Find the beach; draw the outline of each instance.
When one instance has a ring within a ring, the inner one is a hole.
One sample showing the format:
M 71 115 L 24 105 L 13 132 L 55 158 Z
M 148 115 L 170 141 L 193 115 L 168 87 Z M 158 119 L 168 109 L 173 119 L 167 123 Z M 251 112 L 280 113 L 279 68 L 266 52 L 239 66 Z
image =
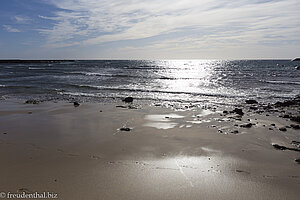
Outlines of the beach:
M 0 172 L 0 199 L 118 200 L 300 200 L 300 4 L 299 0 L 218 1 L 173 0 L 155 1 L 137 0 L 131 1 L 109 0 L 1 0 L 0 5 Z
M 273 105 L 266 109 L 266 105 L 242 103 L 235 107 L 215 105 L 208 106 L 204 104 L 179 106 L 175 103 L 162 103 L 134 100 L 132 104 L 119 101 L 109 103 L 101 102 L 97 103 L 79 102 L 79 106 L 67 101 L 24 102 L 18 99 L 9 99 L 0 101 L 0 154 L 1 158 L 0 173 L 1 192 L 10 193 L 27 194 L 49 192 L 56 194 L 59 199 L 292 199 L 299 199 L 300 191 L 299 150 L 300 133 L 298 128 L 299 122 L 291 120 L 291 116 L 281 116 L 285 114 L 296 116 L 299 109 L 298 105 Z M 242 109 L 242 114 L 235 108 Z

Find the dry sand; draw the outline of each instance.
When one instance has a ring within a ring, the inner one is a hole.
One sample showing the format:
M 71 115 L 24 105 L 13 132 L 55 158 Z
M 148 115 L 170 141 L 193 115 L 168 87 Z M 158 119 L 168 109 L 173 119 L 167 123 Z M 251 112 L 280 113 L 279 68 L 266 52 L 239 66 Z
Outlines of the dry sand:
M 149 105 L 138 106 L 138 109 L 131 109 L 115 107 L 122 104 L 82 104 L 76 108 L 70 103 L 56 103 L 50 102 L 33 105 L 11 100 L 0 101 L 0 192 L 22 193 L 47 192 L 57 193 L 60 199 L 201 199 L 291 199 L 295 200 L 300 198 L 300 165 L 294 161 L 300 157 L 299 152 L 287 150 L 283 151 L 273 148 L 272 143 L 296 148 L 290 144 L 292 140 L 300 141 L 300 131 L 289 128 L 286 132 L 278 131 L 279 127 L 292 124 L 289 120 L 273 116 L 269 116 L 247 113 L 242 117 L 242 121 L 232 119 L 234 114 L 223 115 L 222 109 L 210 110 L 196 109 L 177 110 Z M 238 126 L 250 122 L 254 124 L 251 128 L 243 128 Z M 130 128 L 130 131 L 120 131 L 122 127 Z M 270 124 L 275 123 L 275 127 Z

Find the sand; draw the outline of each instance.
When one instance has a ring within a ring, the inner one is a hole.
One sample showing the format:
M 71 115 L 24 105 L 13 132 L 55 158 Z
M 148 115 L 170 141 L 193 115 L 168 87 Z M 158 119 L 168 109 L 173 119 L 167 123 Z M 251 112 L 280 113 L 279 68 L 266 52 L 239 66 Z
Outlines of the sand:
M 72 103 L 66 102 L 44 102 L 37 104 L 25 104 L 21 101 L 15 100 L 1 100 L 0 105 L 0 192 L 26 194 L 47 192 L 56 193 L 59 199 L 195 199 L 299 199 L 300 193 L 300 165 L 294 160 L 300 157 L 300 153 L 296 151 L 284 150 L 278 150 L 273 147 L 273 143 L 295 148 L 290 141 L 300 141 L 300 131 L 290 128 L 285 132 L 279 130 L 279 127 L 290 125 L 289 119 L 279 118 L 274 115 L 268 116 L 251 112 L 245 114 L 240 121 L 232 118 L 235 114 L 222 114 L 224 108 L 208 109 L 198 108 L 174 109 L 152 104 L 133 104 L 131 109 L 125 108 L 130 104 L 120 103 L 83 103 L 78 107 L 74 107 Z M 253 123 L 252 128 L 243 128 L 238 125 L 247 123 Z M 130 128 L 130 131 L 121 131 L 120 128 Z M 119 105 L 126 107 L 115 107 Z

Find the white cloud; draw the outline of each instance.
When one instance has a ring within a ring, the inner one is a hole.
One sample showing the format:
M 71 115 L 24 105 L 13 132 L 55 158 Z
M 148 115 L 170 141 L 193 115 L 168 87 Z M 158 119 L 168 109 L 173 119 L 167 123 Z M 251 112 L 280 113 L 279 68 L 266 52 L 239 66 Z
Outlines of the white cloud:
M 30 23 L 31 20 L 32 22 L 31 18 L 27 17 L 28 16 L 24 16 L 16 15 L 18 16 L 14 16 L 14 18 L 13 18 L 16 23 L 22 24 L 26 24 Z
M 217 0 L 204 0 L 200 1 L 190 0 L 154 0 L 150 1 L 140 0 L 129 0 L 125 1 L 117 0 L 51 0 L 50 2 L 57 7 L 66 11 L 57 11 L 55 17 L 39 16 L 44 19 L 55 20 L 55 25 L 50 29 L 39 30 L 47 37 L 47 45 L 53 47 L 59 47 L 77 45 L 94 45 L 123 40 L 132 40 L 143 39 L 158 36 L 165 34 L 180 33 L 180 36 L 171 36 L 174 38 L 165 38 L 166 41 L 160 40 L 158 45 L 154 40 L 150 46 L 159 49 L 161 44 L 166 46 L 171 45 L 170 41 L 178 40 L 177 45 L 177 49 L 184 48 L 188 49 L 201 48 L 211 48 L 215 44 L 215 48 L 228 46 L 243 45 L 259 45 L 266 43 L 275 45 L 285 41 L 300 41 L 300 35 L 298 34 L 300 30 L 300 3 L 296 0 L 280 0 L 274 1 L 252 0 L 241 0 L 237 1 L 225 0 L 221 1 Z
M 3 28 L 8 32 L 22 32 L 20 30 L 12 27 L 13 26 L 7 25 L 3 25 Z

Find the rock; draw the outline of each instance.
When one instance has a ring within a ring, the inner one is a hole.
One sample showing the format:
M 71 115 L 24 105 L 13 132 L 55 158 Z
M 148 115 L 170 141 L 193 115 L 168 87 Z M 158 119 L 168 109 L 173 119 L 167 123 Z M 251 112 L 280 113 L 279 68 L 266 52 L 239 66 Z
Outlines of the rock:
M 28 100 L 24 103 L 27 104 L 38 104 L 40 102 L 36 100 Z
M 228 111 L 226 110 L 223 111 L 224 114 L 228 114 Z
M 294 99 L 285 101 L 283 102 L 276 102 L 274 105 L 277 107 L 287 107 L 296 105 L 300 105 L 300 100 L 297 95 Z
M 299 153 L 300 149 L 296 148 L 285 147 L 285 146 L 280 145 L 276 144 L 272 144 L 275 149 L 282 150 L 283 150 L 298 151 Z
M 287 148 L 287 147 L 276 144 L 272 144 L 275 149 L 282 150 L 286 150 Z
M 272 126 L 277 126 L 274 124 L 274 123 L 270 125 Z
M 248 104 L 257 104 L 258 102 L 256 100 L 250 99 L 245 101 L 247 105 Z
M 121 128 L 120 127 L 120 131 L 130 131 L 132 129 L 125 127 Z
M 267 106 L 263 106 L 263 109 L 268 110 L 273 109 L 273 108 L 269 103 Z
M 243 109 L 236 108 L 231 112 L 233 112 L 239 115 L 244 115 L 244 114 L 242 110 Z
M 240 127 L 247 128 L 251 128 L 253 124 L 251 123 L 246 123 L 248 124 L 244 124 L 240 125 Z
M 296 66 L 295 68 L 296 70 L 300 70 L 300 66 Z
M 127 106 L 119 105 L 115 106 L 118 108 L 127 108 Z
M 292 116 L 291 115 L 290 120 L 297 122 L 300 122 L 300 115 L 298 116 Z
M 300 164 L 300 159 L 295 159 L 295 162 L 299 164 Z
M 296 141 L 292 141 L 291 144 L 296 147 L 299 148 L 300 148 L 300 142 Z
M 231 133 L 236 134 L 240 133 L 239 132 L 238 130 L 233 130 L 235 131 L 231 131 Z
M 291 61 L 300 61 L 300 58 L 295 58 Z
M 129 103 L 133 102 L 133 98 L 131 97 L 127 97 L 123 99 L 124 102 Z
M 80 104 L 77 102 L 73 102 L 74 107 L 78 107 Z
M 257 110 L 256 113 L 259 114 L 263 113 L 265 111 L 261 110 Z
M 282 128 L 279 128 L 279 130 L 284 132 L 288 130 L 284 127 L 280 127 Z
M 258 110 L 258 107 L 252 106 L 250 106 L 250 109 L 254 110 Z
M 297 124 L 291 124 L 290 126 L 294 129 L 300 129 L 300 126 Z
M 128 109 L 138 109 L 138 108 L 130 105 L 129 104 Z
M 281 116 L 284 118 L 290 118 L 290 115 L 284 114 L 286 115 Z

